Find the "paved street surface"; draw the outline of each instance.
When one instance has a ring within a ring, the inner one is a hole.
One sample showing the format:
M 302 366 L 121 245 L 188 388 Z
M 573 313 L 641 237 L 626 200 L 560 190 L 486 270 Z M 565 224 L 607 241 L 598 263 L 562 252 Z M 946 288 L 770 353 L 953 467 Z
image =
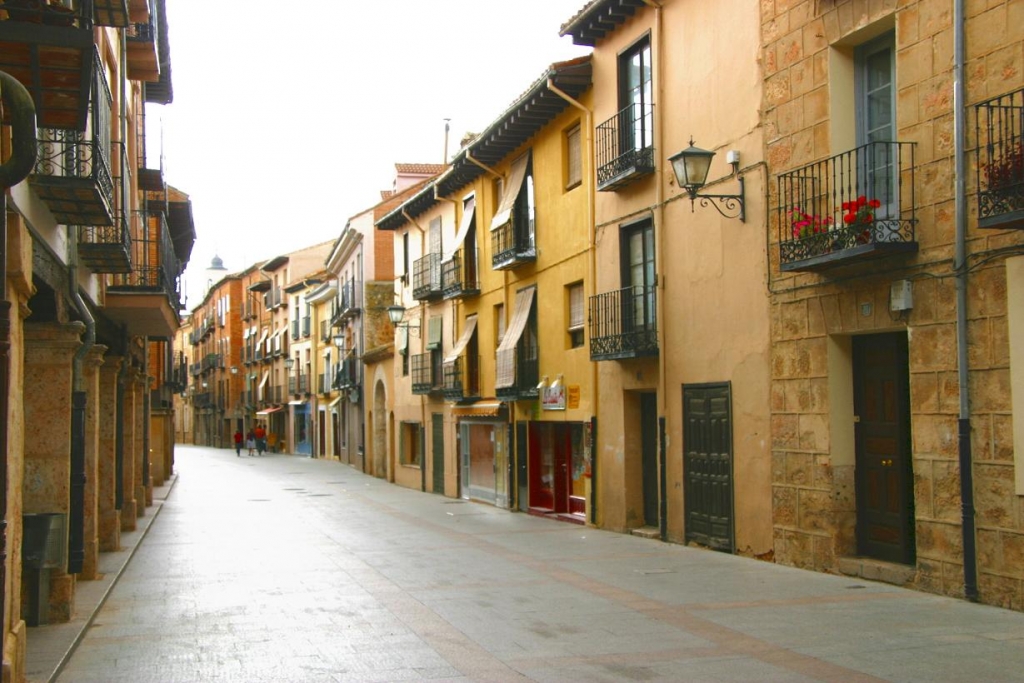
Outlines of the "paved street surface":
M 285 455 L 237 458 L 232 450 L 177 447 L 177 478 L 163 502 L 150 510 L 147 531 L 56 680 L 83 683 L 415 681 L 1024 681 L 1024 614 L 843 577 L 831 576 L 518 514 L 388 485 L 337 463 Z M 30 666 L 45 681 L 60 664 L 60 657 L 30 644 Z M 28 634 L 57 633 L 58 627 L 40 627 Z

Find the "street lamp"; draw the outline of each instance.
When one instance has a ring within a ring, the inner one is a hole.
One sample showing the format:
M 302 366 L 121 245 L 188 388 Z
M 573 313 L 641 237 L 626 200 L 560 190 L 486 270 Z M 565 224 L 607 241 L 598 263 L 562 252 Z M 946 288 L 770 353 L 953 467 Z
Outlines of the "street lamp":
M 738 194 L 699 194 L 700 189 L 705 185 L 711 162 L 716 153 L 695 147 L 691 136 L 689 147 L 669 157 L 678 186 L 687 192 L 691 200 L 691 207 L 696 199 L 700 199 L 702 206 L 712 205 L 723 217 L 732 218 L 738 217 L 741 222 L 745 222 L 745 195 L 744 180 L 741 175 L 738 179 L 740 189 Z M 739 151 L 730 151 L 727 157 L 735 175 L 739 164 Z M 727 214 L 726 211 L 737 211 L 734 215 Z
M 418 337 L 420 325 L 418 321 L 414 324 L 410 322 L 402 322 L 406 312 L 406 308 L 400 304 L 397 303 L 387 308 L 388 317 L 392 324 L 397 328 L 404 328 L 414 332 Z
M 346 339 L 344 334 L 338 331 L 333 337 L 333 342 L 335 346 L 339 349 L 344 348 Z

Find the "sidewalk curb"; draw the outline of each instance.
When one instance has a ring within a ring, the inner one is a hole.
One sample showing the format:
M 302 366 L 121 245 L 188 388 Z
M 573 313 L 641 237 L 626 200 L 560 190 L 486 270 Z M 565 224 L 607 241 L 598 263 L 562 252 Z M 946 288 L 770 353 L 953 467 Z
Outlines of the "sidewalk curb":
M 74 610 L 71 620 L 65 623 L 26 628 L 26 646 L 25 679 L 27 683 L 45 682 L 52 683 L 56 680 L 93 623 L 98 612 L 108 598 L 172 492 L 179 475 L 174 472 L 162 486 L 154 488 L 153 503 L 142 516 L 137 518 L 137 528 L 133 531 L 121 533 L 121 550 L 101 553 L 98 559 L 100 578 L 94 581 L 77 581 Z

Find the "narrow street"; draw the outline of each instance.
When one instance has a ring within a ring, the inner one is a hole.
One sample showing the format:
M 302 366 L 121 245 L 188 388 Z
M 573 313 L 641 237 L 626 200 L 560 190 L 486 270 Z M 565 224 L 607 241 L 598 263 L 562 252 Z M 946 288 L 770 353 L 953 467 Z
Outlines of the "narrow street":
M 56 679 L 64 683 L 450 680 L 455 681 L 1004 681 L 1024 679 L 1024 614 L 838 576 L 832 576 L 529 516 L 389 485 L 334 462 L 281 455 L 238 458 L 232 450 L 178 446 L 175 481 L 135 553 Z

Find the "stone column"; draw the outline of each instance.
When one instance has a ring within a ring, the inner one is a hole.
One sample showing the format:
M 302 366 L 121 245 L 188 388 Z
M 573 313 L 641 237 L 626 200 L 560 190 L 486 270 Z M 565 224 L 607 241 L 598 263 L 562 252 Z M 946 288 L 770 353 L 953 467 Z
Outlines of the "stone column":
M 25 513 L 63 513 L 65 517 L 64 534 L 61 542 L 65 550 L 64 567 L 50 570 L 50 597 L 48 615 L 44 606 L 41 617 L 50 623 L 66 622 L 70 619 L 74 596 L 74 576 L 66 573 L 67 517 L 70 511 L 70 442 L 72 402 L 72 362 L 74 353 L 81 345 L 80 338 L 85 329 L 84 323 L 26 323 L 23 396 L 25 428 L 23 499 Z
M 98 558 L 99 548 L 98 525 L 98 468 L 100 429 L 100 369 L 107 346 L 97 344 L 92 347 L 86 357 L 83 369 L 85 390 L 87 395 L 85 425 L 85 472 L 86 476 L 84 498 L 84 556 L 82 570 L 79 575 L 79 579 L 90 580 L 98 579 Z
M 96 403 L 99 413 L 98 426 L 97 485 L 97 527 L 99 551 L 104 552 L 112 552 L 120 549 L 120 511 L 116 506 L 117 444 L 117 433 L 122 427 L 117 418 L 118 377 L 123 361 L 122 356 L 108 355 L 99 370 L 99 395 Z
M 123 438 L 121 483 L 122 487 L 121 524 L 121 531 L 132 531 L 136 529 L 137 503 L 135 492 L 135 465 L 138 451 L 142 445 L 141 433 L 136 432 L 136 412 L 142 412 L 136 399 L 138 370 L 130 367 L 123 374 L 123 409 L 122 420 Z M 130 364 L 130 359 L 126 357 L 125 362 Z
M 138 373 L 135 380 L 134 395 L 134 425 L 136 445 L 133 482 L 136 505 L 136 517 L 144 516 L 147 503 L 148 481 L 144 480 L 145 471 L 143 461 L 147 454 L 146 450 L 148 445 L 145 437 L 146 423 L 148 415 L 147 407 L 148 401 L 148 375 L 143 371 Z

